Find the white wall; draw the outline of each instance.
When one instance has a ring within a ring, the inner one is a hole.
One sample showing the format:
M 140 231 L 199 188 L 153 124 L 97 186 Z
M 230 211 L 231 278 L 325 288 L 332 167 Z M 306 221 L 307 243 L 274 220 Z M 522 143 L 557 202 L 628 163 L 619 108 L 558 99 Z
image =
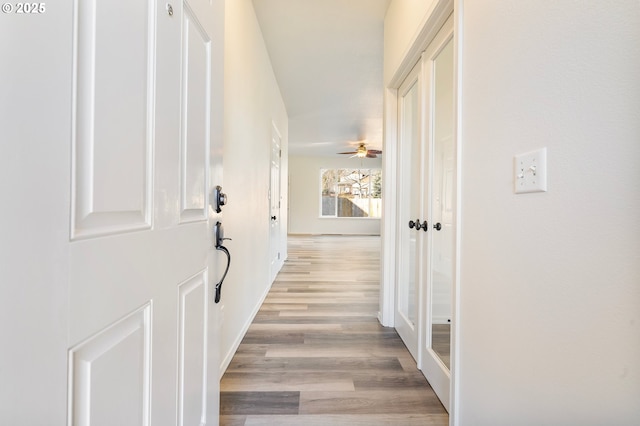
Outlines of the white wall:
M 225 235 L 233 240 L 225 242 L 232 255 L 232 265 L 222 291 L 221 374 L 227 365 L 259 306 L 270 287 L 269 272 L 269 230 L 270 220 L 268 195 L 270 176 L 270 156 L 273 121 L 281 133 L 283 150 L 281 169 L 283 174 L 282 205 L 287 206 L 286 176 L 287 164 L 288 118 L 275 78 L 254 11 L 251 0 L 233 0 L 225 3 L 225 90 L 224 155 L 224 190 L 228 196 L 228 204 L 224 209 Z M 281 215 L 283 227 L 282 252 L 286 254 L 286 208 Z
M 320 218 L 320 170 L 324 168 L 359 168 L 381 168 L 381 158 L 361 160 L 357 158 L 313 157 L 291 156 L 289 160 L 289 205 L 290 211 L 289 232 L 293 234 L 355 234 L 380 235 L 380 219 L 360 218 Z
M 636 1 L 533 1 L 504 3 L 503 1 L 464 2 L 463 85 L 463 155 L 460 386 L 461 424 L 599 424 L 640 425 L 640 219 L 640 49 L 640 4 Z M 548 192 L 543 194 L 513 195 L 513 155 L 544 146 L 548 147 Z
M 384 79 L 386 85 L 404 57 L 412 42 L 428 14 L 436 2 L 436 0 L 393 0 L 389 6 L 385 17 L 384 30 Z
M 460 302 L 459 392 L 457 425 L 631 425 L 640 424 L 640 195 L 640 80 L 637 75 L 640 68 L 640 4 L 636 1 L 601 2 L 537 1 L 508 2 L 489 0 L 481 2 L 455 2 L 462 19 L 456 30 L 462 35 L 462 198 Z M 549 192 L 540 194 L 513 195 L 513 155 L 544 146 L 548 148 Z M 385 36 L 385 82 L 408 47 L 399 36 Z M 415 20 L 391 13 L 407 1 L 393 0 L 384 29 L 404 27 L 406 34 L 415 34 Z M 416 16 L 426 10 L 421 5 L 411 4 Z

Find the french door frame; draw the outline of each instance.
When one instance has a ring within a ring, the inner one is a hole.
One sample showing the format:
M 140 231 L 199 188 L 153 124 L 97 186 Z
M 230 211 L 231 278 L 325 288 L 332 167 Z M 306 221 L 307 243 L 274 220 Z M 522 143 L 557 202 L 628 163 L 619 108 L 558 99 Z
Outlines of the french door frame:
M 451 383 L 449 416 L 451 425 L 458 425 L 458 364 L 459 336 L 457 328 L 459 314 L 460 248 L 461 231 L 460 227 L 461 137 L 461 124 L 459 119 L 461 107 L 460 98 L 462 29 L 462 0 L 437 0 L 426 15 L 421 27 L 385 89 L 385 132 L 383 172 L 387 177 L 384 184 L 385 198 L 383 206 L 382 234 L 383 244 L 382 267 L 379 321 L 385 326 L 394 326 L 395 301 L 396 259 L 396 241 L 398 237 L 398 221 L 404 220 L 398 216 L 396 207 L 400 198 L 397 193 L 398 159 L 398 90 L 416 63 L 420 62 L 423 53 L 434 39 L 446 21 L 453 13 L 454 51 L 454 138 L 456 148 L 455 203 L 454 225 L 456 229 L 455 242 L 455 273 L 453 285 L 453 293 L 451 339 Z M 424 317 L 420 316 L 420 323 L 424 328 Z

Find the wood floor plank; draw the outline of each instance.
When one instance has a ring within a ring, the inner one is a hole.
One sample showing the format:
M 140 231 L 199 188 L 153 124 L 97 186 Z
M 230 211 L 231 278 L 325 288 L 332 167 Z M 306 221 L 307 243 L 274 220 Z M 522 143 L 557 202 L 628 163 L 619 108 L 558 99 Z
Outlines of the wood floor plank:
M 344 345 L 366 344 L 374 346 L 392 346 L 396 347 L 402 343 L 395 332 L 381 332 L 376 330 L 373 332 L 349 332 L 345 330 L 341 333 L 321 331 L 311 331 L 304 333 L 306 344 L 321 344 Z
M 245 426 L 247 419 L 247 415 L 220 415 L 219 422 L 219 426 Z
M 300 392 L 282 391 L 256 392 L 246 391 L 240 392 L 226 391 L 221 393 L 220 406 L 220 415 L 255 414 L 298 414 L 299 408 Z
M 381 391 L 377 390 L 371 391 L 339 392 L 300 392 L 300 414 L 388 414 L 425 413 L 432 409 L 441 410 L 441 404 L 434 393 L 411 389 L 407 390 L 401 389 L 395 389 L 391 391 Z
M 372 357 L 376 358 L 389 357 L 396 357 L 404 354 L 404 349 L 393 346 L 385 348 L 374 347 L 370 345 L 359 346 L 353 345 L 342 346 L 318 344 L 290 345 L 283 345 L 275 344 L 270 346 L 265 355 L 266 358 L 279 357 L 311 357 L 315 358 L 320 357 L 340 357 L 344 358 L 349 357 L 361 358 Z
M 270 345 L 264 344 L 248 344 L 248 343 L 240 346 L 236 352 L 235 357 L 264 357 Z
M 349 375 L 342 372 L 289 372 L 243 373 L 226 373 L 220 385 L 227 391 L 272 391 L 276 390 L 283 391 L 356 391 L 353 378 Z
M 376 316 L 379 308 L 378 302 L 360 302 L 347 305 L 338 305 L 334 303 L 315 303 L 311 305 L 307 305 L 307 309 L 310 311 L 323 310 L 323 311 L 331 309 L 331 310 L 340 312 L 341 311 L 350 311 L 352 310 L 365 311 L 369 313 L 373 312 L 374 316 Z M 283 309 L 289 309 L 288 307 Z
M 356 316 L 360 317 L 368 313 L 369 314 L 374 315 L 378 312 L 369 308 L 368 309 L 362 310 L 353 309 L 349 310 L 343 310 L 335 311 L 330 309 L 322 310 L 316 310 L 312 309 L 307 311 L 284 310 L 280 311 L 280 317 L 330 317 L 334 316 L 345 317 L 352 317 Z
M 302 425 L 309 426 L 447 426 L 449 423 L 447 414 L 383 414 L 381 415 L 308 415 L 286 416 L 246 416 L 245 426 L 298 426 Z M 236 426 L 234 425 L 221 423 L 221 426 Z
M 396 371 L 400 372 L 404 371 L 403 367 L 397 357 L 368 357 L 364 358 L 352 357 L 268 357 L 242 356 L 235 356 L 228 367 L 227 372 L 246 372 L 283 371 L 307 371 L 311 372 L 326 371 L 340 372 L 361 371 L 368 371 L 372 372 L 385 371 Z
M 293 323 L 268 324 L 252 323 L 249 330 L 277 330 L 300 331 L 319 331 L 340 332 L 345 329 L 343 325 L 336 323 L 309 324 Z
M 286 324 L 320 324 L 325 323 L 329 324 L 338 322 L 342 324 L 351 323 L 369 323 L 373 324 L 377 323 L 377 319 L 373 317 L 364 317 L 360 316 L 354 317 L 344 316 L 322 317 L 275 317 L 270 315 L 268 316 L 257 314 L 254 320 L 255 323 Z
M 394 329 L 381 326 L 378 320 L 380 243 L 378 237 L 298 236 L 289 238 L 289 257 L 245 336 L 221 381 L 221 409 L 220 424 L 224 426 L 255 425 L 368 425 L 411 425 L 442 426 L 448 424 L 447 414 Z
M 264 303 L 261 307 L 261 310 L 266 311 L 279 311 L 284 309 L 289 310 L 309 310 L 309 305 L 305 304 L 292 303 L 284 304 Z
M 274 330 L 250 330 L 247 331 L 242 343 L 249 344 L 303 344 L 305 340 L 305 334 L 301 332 L 282 331 Z
M 353 382 L 355 390 L 391 390 L 395 389 L 404 390 L 410 389 L 423 390 L 430 387 L 423 375 L 417 370 L 402 374 L 395 372 L 391 374 L 384 372 L 380 372 L 374 376 L 366 373 L 353 373 L 351 379 Z

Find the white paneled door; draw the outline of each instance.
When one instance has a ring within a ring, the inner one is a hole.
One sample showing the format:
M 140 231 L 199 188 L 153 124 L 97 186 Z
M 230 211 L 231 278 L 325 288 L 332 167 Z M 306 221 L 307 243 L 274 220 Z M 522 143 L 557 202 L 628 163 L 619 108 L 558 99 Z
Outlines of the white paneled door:
M 209 195 L 212 184 L 210 176 L 211 132 L 221 131 L 212 127 L 212 39 L 215 11 L 207 0 L 167 4 L 148 0 L 120 1 L 78 1 L 76 5 L 73 128 L 70 282 L 69 417 L 73 425 L 135 425 L 158 424 L 198 425 L 217 423 L 215 384 L 208 383 L 208 369 L 218 370 L 215 341 L 211 341 L 213 321 L 212 283 L 221 272 L 212 267 L 216 254 L 212 249 Z
M 50 19 L 58 19 L 72 45 L 60 43 L 55 51 L 30 53 L 45 55 L 52 61 L 68 59 L 68 66 L 51 68 L 69 70 L 58 82 L 67 94 L 32 98 L 42 111 L 62 110 L 70 131 L 43 136 L 40 142 L 69 146 L 70 162 L 61 161 L 47 170 L 30 170 L 45 186 L 48 179 L 70 190 L 59 197 L 68 212 L 65 228 L 58 229 L 50 239 L 64 242 L 62 251 L 49 254 L 64 279 L 50 278 L 67 304 L 53 315 L 40 310 L 32 314 L 41 321 L 54 320 L 67 324 L 67 365 L 51 364 L 67 376 L 67 425 L 218 425 L 218 376 L 217 319 L 212 288 L 220 277 L 219 253 L 212 248 L 211 222 L 223 218 L 209 206 L 210 189 L 220 182 L 221 172 L 211 165 L 220 163 L 218 142 L 221 93 L 214 68 L 219 69 L 219 27 L 223 22 L 218 1 L 200 0 L 157 2 L 153 0 L 74 0 L 59 6 L 74 13 L 72 25 L 53 10 Z M 36 36 L 46 38 L 48 34 L 33 27 Z M 24 126 L 34 117 L 24 117 Z M 27 101 L 16 95 L 16 101 Z

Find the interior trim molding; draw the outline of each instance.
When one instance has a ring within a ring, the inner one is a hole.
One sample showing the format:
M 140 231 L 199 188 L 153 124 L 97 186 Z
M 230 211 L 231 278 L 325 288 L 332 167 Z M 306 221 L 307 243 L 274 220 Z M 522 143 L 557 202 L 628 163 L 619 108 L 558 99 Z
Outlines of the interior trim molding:
M 458 361 L 460 357 L 460 334 L 458 330 L 460 315 L 461 264 L 462 206 L 462 123 L 462 70 L 463 66 L 462 51 L 464 33 L 463 26 L 464 0 L 454 0 L 454 68 L 455 72 L 454 81 L 455 128 L 454 134 L 456 149 L 456 162 L 455 189 L 456 193 L 455 204 L 456 214 L 454 220 L 456 224 L 455 247 L 455 253 L 456 263 L 454 275 L 451 337 L 451 361 L 450 370 L 451 374 L 450 395 L 450 405 L 449 409 L 451 426 L 460 426 L 459 405 L 459 399 L 460 395 Z

